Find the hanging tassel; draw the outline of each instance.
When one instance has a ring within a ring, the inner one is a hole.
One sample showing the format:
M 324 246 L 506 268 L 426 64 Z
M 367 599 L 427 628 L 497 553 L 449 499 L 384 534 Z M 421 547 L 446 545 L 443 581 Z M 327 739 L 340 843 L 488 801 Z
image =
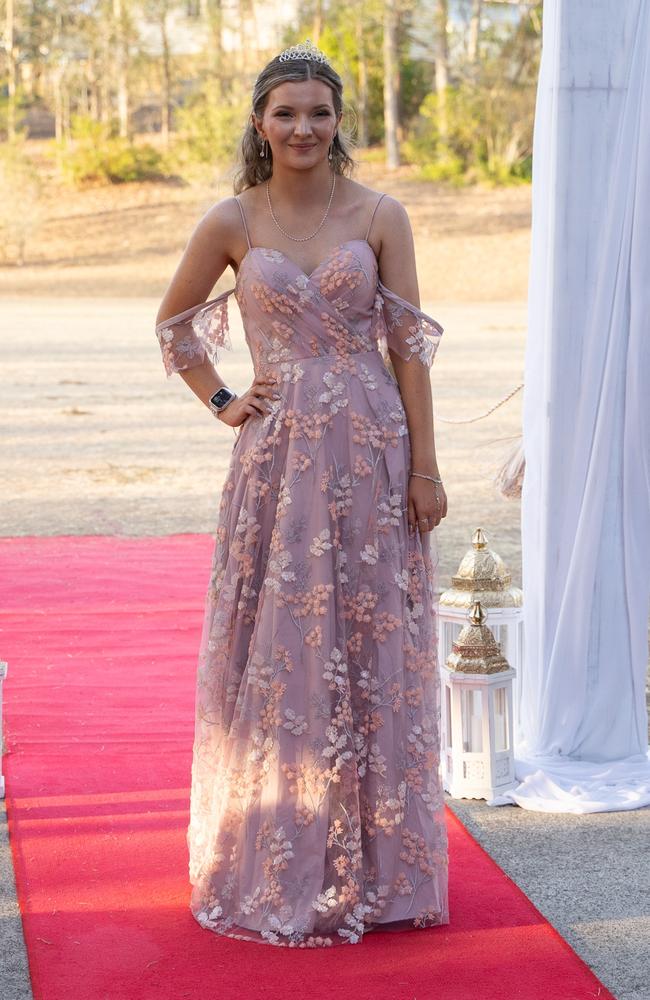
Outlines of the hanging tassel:
M 521 497 L 525 465 L 525 458 L 523 444 L 523 435 L 519 435 L 507 458 L 498 471 L 494 478 L 494 484 L 505 499 L 515 499 Z

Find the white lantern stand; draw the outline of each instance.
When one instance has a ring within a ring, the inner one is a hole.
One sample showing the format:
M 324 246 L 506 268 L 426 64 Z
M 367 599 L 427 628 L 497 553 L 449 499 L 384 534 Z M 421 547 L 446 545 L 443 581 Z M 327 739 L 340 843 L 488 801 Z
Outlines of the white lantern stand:
M 3 702 L 2 693 L 3 682 L 7 674 L 7 662 L 0 662 L 0 798 L 5 797 L 5 780 L 2 771 L 2 760 L 4 751 L 3 732 Z
M 491 630 L 504 655 L 515 672 L 513 684 L 513 722 L 515 735 L 519 737 L 522 671 L 524 650 L 523 593 L 521 589 L 511 585 L 511 575 L 501 557 L 487 546 L 488 539 L 483 529 L 479 526 L 472 535 L 472 548 L 466 552 L 455 575 L 451 577 L 452 586 L 441 593 L 437 603 L 439 663 L 444 665 L 452 651 L 453 643 L 466 623 L 469 610 L 478 600 L 489 617 Z
M 462 629 L 445 664 L 441 664 L 441 686 L 443 694 L 441 717 L 441 768 L 444 788 L 455 798 L 477 798 L 490 800 L 516 785 L 514 770 L 512 682 L 515 672 L 501 652 L 491 631 L 485 624 L 486 615 L 478 600 L 470 610 L 468 623 Z

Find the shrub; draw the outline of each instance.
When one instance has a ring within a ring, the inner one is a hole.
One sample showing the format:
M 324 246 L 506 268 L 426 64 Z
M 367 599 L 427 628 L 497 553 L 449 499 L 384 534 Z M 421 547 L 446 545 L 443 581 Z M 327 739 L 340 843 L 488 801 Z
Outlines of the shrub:
M 11 197 L 0 198 L 0 242 L 2 258 L 7 262 L 13 258 L 20 266 L 24 263 L 28 238 L 33 236 L 43 218 L 43 212 L 41 199 L 42 187 L 38 172 L 36 168 L 26 152 L 26 137 L 21 133 L 16 139 L 3 143 L 0 147 L 0 190 L 11 192 Z
M 165 156 L 149 144 L 136 145 L 127 139 L 113 135 L 109 126 L 83 115 L 73 115 L 71 121 L 72 144 L 62 143 L 58 146 L 60 167 L 64 178 L 75 184 L 102 183 L 119 183 L 160 179 L 168 174 Z
M 180 163 L 195 163 L 211 165 L 218 163 L 231 162 L 234 158 L 250 111 L 249 100 L 242 97 L 229 100 L 219 94 L 213 81 L 207 80 L 174 114 L 174 122 L 178 136 L 174 148 L 174 159 Z

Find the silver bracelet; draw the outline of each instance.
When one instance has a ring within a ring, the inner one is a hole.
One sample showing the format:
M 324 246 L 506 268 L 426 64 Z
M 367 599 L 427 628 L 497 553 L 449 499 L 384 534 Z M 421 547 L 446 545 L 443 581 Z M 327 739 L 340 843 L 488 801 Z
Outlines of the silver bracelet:
M 412 476 L 416 476 L 427 479 L 437 484 L 442 485 L 443 483 L 442 479 L 414 472 L 410 472 L 409 475 Z

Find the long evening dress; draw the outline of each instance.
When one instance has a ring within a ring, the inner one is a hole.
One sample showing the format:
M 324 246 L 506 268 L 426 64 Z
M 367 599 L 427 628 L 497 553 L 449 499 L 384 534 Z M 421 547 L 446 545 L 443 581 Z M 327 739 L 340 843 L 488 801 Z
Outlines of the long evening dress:
M 223 935 L 295 948 L 357 943 L 372 929 L 424 928 L 448 923 L 447 838 L 439 764 L 439 684 L 434 596 L 438 561 L 433 532 L 409 535 L 407 517 L 410 447 L 405 411 L 387 350 L 430 368 L 443 327 L 383 285 L 368 237 L 376 205 L 365 237 L 336 245 L 309 275 L 280 250 L 252 245 L 239 199 L 248 246 L 233 288 L 160 324 L 156 328 L 167 373 L 188 369 L 229 346 L 228 299 L 235 292 L 255 373 L 274 373 L 281 398 L 267 401 L 271 412 L 246 418 L 235 441 L 221 499 L 199 659 L 188 841 L 192 913 L 202 926 Z

